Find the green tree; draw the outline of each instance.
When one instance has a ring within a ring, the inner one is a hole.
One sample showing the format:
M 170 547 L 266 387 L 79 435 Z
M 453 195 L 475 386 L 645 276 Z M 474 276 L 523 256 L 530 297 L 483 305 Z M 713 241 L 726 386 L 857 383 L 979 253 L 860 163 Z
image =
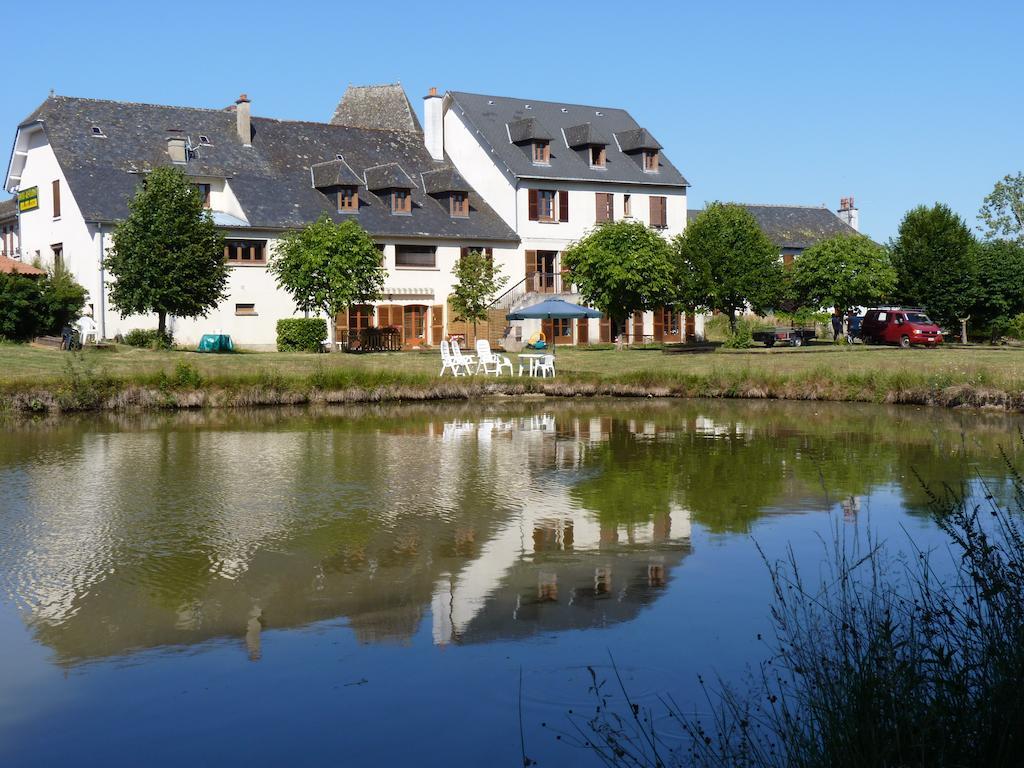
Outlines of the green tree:
M 562 263 L 585 301 L 605 313 L 620 328 L 624 327 L 626 319 L 633 312 L 649 310 L 671 302 L 675 291 L 671 249 L 663 237 L 640 222 L 628 221 L 603 222 L 563 253 Z
M 924 306 L 933 317 L 946 326 L 953 327 L 960 323 L 962 335 L 966 338 L 966 324 L 975 301 L 976 289 L 976 240 L 964 221 L 945 204 L 937 203 L 932 207 L 918 206 L 905 215 L 900 225 L 897 236 L 891 243 L 891 258 L 898 277 L 897 294 L 902 302 Z
M 970 313 L 975 323 L 983 325 L 991 341 L 1005 334 L 1013 317 L 1024 312 L 1024 243 L 1011 240 L 994 240 L 978 244 L 976 257 L 977 279 L 973 306 Z
M 370 235 L 352 218 L 336 224 L 327 214 L 300 230 L 288 232 L 281 239 L 269 267 L 278 284 L 292 296 L 299 310 L 305 312 L 316 311 L 333 318 L 352 304 L 372 303 L 380 298 L 385 274 L 381 261 L 381 254 Z M 333 329 L 333 321 L 328 326 Z
M 15 274 L 0 273 L 0 339 L 14 341 L 23 341 L 36 336 L 40 325 L 41 293 L 39 282 L 36 278 Z
M 78 284 L 65 268 L 57 268 L 40 283 L 40 298 L 39 315 L 40 331 L 45 334 L 58 335 L 64 326 L 74 323 L 81 317 L 87 296 L 85 288 Z
M 691 310 L 701 309 L 721 311 L 729 317 L 730 327 L 735 333 L 737 313 L 749 306 L 756 314 L 761 314 L 782 298 L 784 279 L 778 248 L 768 240 L 751 214 L 741 205 L 713 203 L 673 241 L 677 262 L 677 278 L 680 304 Z
M 853 307 L 874 304 L 890 296 L 896 287 L 896 273 L 884 248 L 862 235 L 838 235 L 818 242 L 804 251 L 795 262 L 790 276 L 791 286 L 798 304 L 817 310 L 826 307 L 837 307 L 843 312 Z
M 225 298 L 229 269 L 225 261 L 223 240 L 198 190 L 178 168 L 155 168 L 145 179 L 141 188 L 129 203 L 129 216 L 114 228 L 112 247 L 104 261 L 104 266 L 115 278 L 110 291 L 111 305 L 124 314 L 157 313 L 160 335 L 166 332 L 167 314 L 183 317 L 203 317 Z
M 1000 238 L 1013 239 L 1024 242 L 1024 173 L 1020 172 L 1015 175 L 1008 175 L 996 183 L 992 192 L 984 198 L 983 204 L 979 212 L 979 218 L 984 224 L 983 232 L 988 239 Z
M 501 266 L 495 266 L 492 259 L 478 251 L 472 250 L 458 260 L 453 270 L 453 275 L 457 280 L 448 299 L 456 315 L 473 324 L 474 338 L 477 334 L 477 323 L 487 318 L 487 309 L 496 295 L 508 281 L 508 277 L 501 274 Z

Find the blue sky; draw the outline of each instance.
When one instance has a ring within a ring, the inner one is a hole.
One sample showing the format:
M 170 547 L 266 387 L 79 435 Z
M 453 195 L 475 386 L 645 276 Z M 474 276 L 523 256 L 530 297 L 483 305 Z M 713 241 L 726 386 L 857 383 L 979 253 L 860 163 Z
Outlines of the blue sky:
M 10 3 L 4 14 L 8 40 L 36 39 L 44 44 L 9 48 L 0 117 L 12 141 L 15 125 L 54 89 L 60 94 L 207 107 L 224 107 L 244 91 L 252 97 L 254 115 L 326 121 L 346 85 L 402 81 L 417 108 L 429 87 L 627 108 L 656 136 L 692 184 L 691 208 L 710 200 L 837 205 L 841 196 L 855 195 L 864 231 L 882 241 L 895 233 L 904 211 L 920 203 L 946 202 L 973 226 L 982 198 L 1003 175 L 1024 169 L 1024 100 L 1021 96 L 1020 53 L 1024 4 L 1007 2 L 736 2 L 491 4 L 486 2 L 265 2 L 261 0 L 167 4 L 116 0 L 87 3 L 52 0 L 46 4 Z

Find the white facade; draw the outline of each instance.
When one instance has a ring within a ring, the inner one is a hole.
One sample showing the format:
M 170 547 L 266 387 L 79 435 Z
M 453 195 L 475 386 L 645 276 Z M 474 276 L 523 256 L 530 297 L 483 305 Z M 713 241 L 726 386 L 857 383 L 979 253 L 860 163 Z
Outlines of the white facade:
M 667 239 L 682 233 L 687 223 L 687 188 L 679 186 L 660 186 L 655 183 L 633 184 L 620 182 L 574 181 L 543 178 L 522 178 L 511 172 L 490 148 L 468 120 L 444 99 L 443 144 L 445 152 L 463 176 L 520 237 L 521 243 L 505 274 L 511 276 L 511 286 L 527 278 L 527 254 L 534 251 L 555 252 L 552 272 L 561 273 L 561 252 L 588 234 L 597 224 L 597 194 L 613 195 L 613 218 L 631 220 L 651 225 L 651 196 L 664 197 L 666 202 L 666 226 L 658 231 Z M 535 188 L 556 191 L 556 206 L 559 191 L 567 193 L 568 221 L 561 221 L 556 212 L 553 221 L 530 220 L 529 195 Z M 588 332 L 589 341 L 597 341 L 600 336 L 600 320 L 590 320 Z M 654 335 L 653 313 L 646 312 L 643 321 L 643 335 Z M 540 321 L 522 321 L 524 338 L 540 328 Z M 427 96 L 425 110 L 429 117 L 441 101 L 439 96 Z M 698 316 L 695 320 L 696 335 L 703 338 L 705 318 Z M 426 141 L 428 146 L 438 138 L 429 134 L 434 123 L 428 118 L 426 125 Z M 562 151 L 570 151 L 561 135 L 553 141 Z M 573 339 L 579 336 L 574 324 Z

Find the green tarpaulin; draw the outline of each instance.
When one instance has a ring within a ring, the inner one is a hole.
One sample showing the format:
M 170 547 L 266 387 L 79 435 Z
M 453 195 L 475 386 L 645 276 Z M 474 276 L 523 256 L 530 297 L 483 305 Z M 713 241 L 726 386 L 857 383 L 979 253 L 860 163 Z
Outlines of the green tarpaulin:
M 234 349 L 232 341 L 230 336 L 225 334 L 206 334 L 202 336 L 197 349 L 198 352 L 232 352 Z

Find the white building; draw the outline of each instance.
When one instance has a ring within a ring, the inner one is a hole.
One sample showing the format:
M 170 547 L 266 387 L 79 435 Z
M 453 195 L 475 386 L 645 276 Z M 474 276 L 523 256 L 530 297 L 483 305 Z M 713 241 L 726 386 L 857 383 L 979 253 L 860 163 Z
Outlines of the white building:
M 243 96 L 225 111 L 50 96 L 18 128 L 5 186 L 23 198 L 18 224 L 22 259 L 65 266 L 89 292 L 88 301 L 103 339 L 137 328 L 156 326 L 156 316 L 123 316 L 112 308 L 102 262 L 113 225 L 127 215 L 127 204 L 148 172 L 157 166 L 176 165 L 198 186 L 226 239 L 225 259 L 232 265 L 228 299 L 202 319 L 170 318 L 176 340 L 190 345 L 209 332 L 229 333 L 237 344 L 253 348 L 274 346 L 278 319 L 297 315 L 293 304 L 265 268 L 280 235 L 327 215 L 337 221 L 354 216 L 379 244 L 387 273 L 383 301 L 373 307 L 359 307 L 336 319 L 337 332 L 374 325 L 398 327 L 403 345 L 436 344 L 445 332 L 452 268 L 464 248 L 489 249 L 496 261 L 512 265 L 519 238 L 447 161 L 434 160 L 424 147 L 423 134 L 400 85 L 349 90 L 331 124 L 251 118 L 249 99 Z
M 687 181 L 670 161 L 652 134 L 621 109 L 454 92 L 442 96 L 433 91 L 424 98 L 425 143 L 435 159 L 449 158 L 473 187 L 520 237 L 517 269 L 510 274 L 520 289 L 511 291 L 506 302 L 508 310 L 546 298 L 543 294 L 570 294 L 571 301 L 579 298 L 562 278 L 561 253 L 603 221 L 625 219 L 643 222 L 670 238 L 682 232 L 687 224 Z M 678 313 L 662 310 L 635 315 L 625 328 L 612 328 L 609 320 L 547 322 L 545 331 L 559 343 L 610 341 L 621 334 L 631 339 L 642 336 L 659 341 L 676 341 L 703 335 L 703 318 L 682 318 Z

